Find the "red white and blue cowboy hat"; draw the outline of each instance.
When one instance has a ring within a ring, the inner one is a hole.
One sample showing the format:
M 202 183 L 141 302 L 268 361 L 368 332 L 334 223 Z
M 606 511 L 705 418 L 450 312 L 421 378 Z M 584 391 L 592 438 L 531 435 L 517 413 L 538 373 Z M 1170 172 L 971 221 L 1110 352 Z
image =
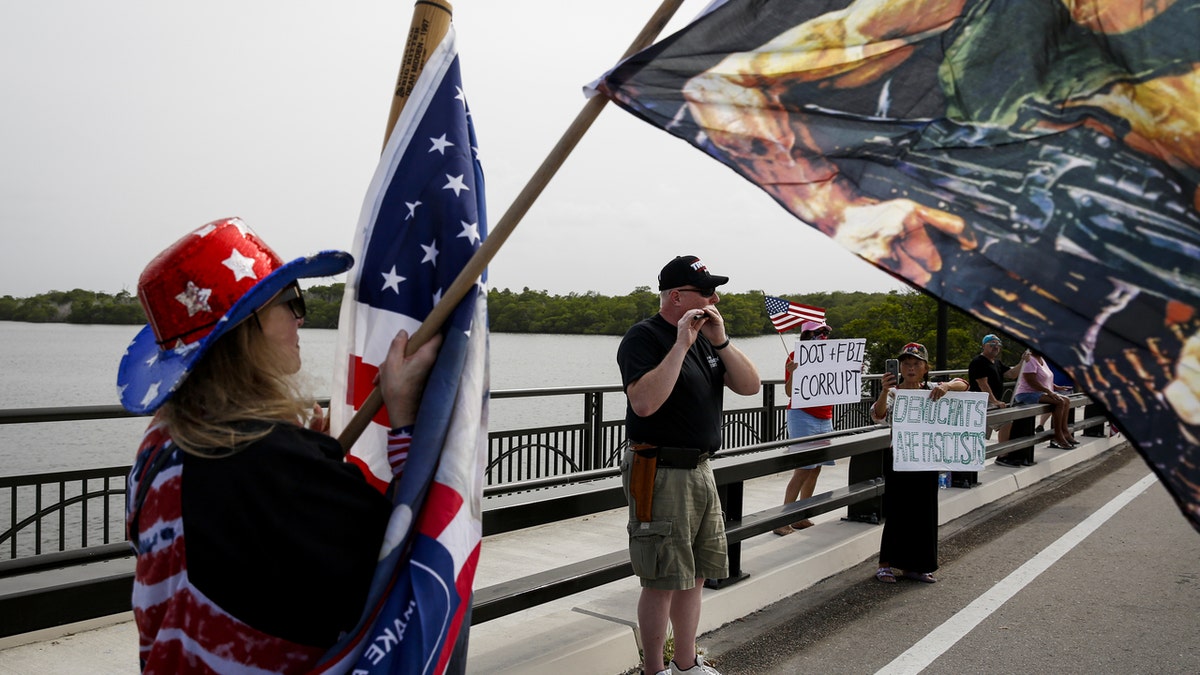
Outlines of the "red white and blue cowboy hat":
M 350 269 L 354 258 L 342 251 L 324 251 L 286 263 L 238 218 L 227 218 L 208 223 L 180 239 L 150 262 L 138 280 L 138 295 L 149 321 L 129 345 L 118 368 L 117 387 L 122 406 L 134 414 L 150 414 L 159 408 L 179 386 L 214 342 L 297 279 L 332 276 Z

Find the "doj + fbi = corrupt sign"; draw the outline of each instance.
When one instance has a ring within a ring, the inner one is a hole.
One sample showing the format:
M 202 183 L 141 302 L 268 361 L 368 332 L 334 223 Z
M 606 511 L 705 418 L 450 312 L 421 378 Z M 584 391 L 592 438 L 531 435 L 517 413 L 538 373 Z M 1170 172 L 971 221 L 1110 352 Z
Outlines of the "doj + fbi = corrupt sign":
M 792 408 L 797 408 L 858 402 L 861 397 L 861 379 L 866 339 L 796 341 L 794 349 L 794 359 L 797 365 L 792 377 L 790 396 Z

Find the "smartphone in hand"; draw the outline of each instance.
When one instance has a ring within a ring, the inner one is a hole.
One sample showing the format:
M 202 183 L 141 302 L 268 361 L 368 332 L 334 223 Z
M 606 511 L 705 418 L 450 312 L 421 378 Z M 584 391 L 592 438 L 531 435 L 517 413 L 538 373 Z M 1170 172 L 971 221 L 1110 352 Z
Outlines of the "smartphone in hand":
M 900 381 L 898 359 L 887 359 L 885 362 L 885 372 L 892 374 L 895 379 L 895 383 L 898 385 Z

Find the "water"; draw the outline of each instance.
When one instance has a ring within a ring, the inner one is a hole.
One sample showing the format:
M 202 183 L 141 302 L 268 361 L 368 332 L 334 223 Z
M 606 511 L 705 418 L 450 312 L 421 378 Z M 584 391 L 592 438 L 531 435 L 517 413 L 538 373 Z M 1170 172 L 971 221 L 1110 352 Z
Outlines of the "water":
M 116 369 L 124 349 L 140 327 L 0 322 L 0 409 L 119 404 L 115 391 Z M 620 384 L 615 355 L 620 336 L 597 336 L 492 333 L 491 338 L 491 390 Z M 136 418 L 104 421 L 0 425 L 0 476 L 114 466 L 130 463 L 147 420 Z M 576 422 L 582 418 L 582 396 L 492 401 L 489 422 L 494 431 L 538 425 Z M 300 332 L 302 356 L 311 391 L 318 396 L 330 395 L 336 342 L 335 330 L 304 329 Z M 754 361 L 762 378 L 782 379 L 783 362 L 791 345 L 775 335 L 735 339 L 735 343 Z M 605 420 L 624 418 L 624 396 L 618 393 L 605 396 Z M 740 397 L 726 391 L 726 407 L 733 409 L 758 405 L 760 397 Z

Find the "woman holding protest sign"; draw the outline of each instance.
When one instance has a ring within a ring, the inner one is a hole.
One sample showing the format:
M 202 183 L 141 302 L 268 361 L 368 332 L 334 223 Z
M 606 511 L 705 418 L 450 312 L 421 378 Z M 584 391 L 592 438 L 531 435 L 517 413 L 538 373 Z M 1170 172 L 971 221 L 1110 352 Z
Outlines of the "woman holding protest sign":
M 790 394 L 788 398 L 787 421 L 789 438 L 802 438 L 833 431 L 832 419 L 833 405 L 825 405 L 793 409 Z M 795 469 L 785 489 L 784 505 L 800 500 L 812 497 L 822 466 L 834 466 L 834 460 Z M 805 321 L 801 326 L 800 341 L 828 339 L 832 330 L 826 323 L 817 321 Z M 792 376 L 797 367 L 795 352 L 790 352 L 785 365 L 785 392 L 792 392 Z M 776 534 L 782 536 L 814 525 L 808 518 L 772 530 Z
M 889 447 L 884 463 L 885 490 L 883 500 L 884 522 L 876 580 L 886 583 L 896 583 L 896 566 L 905 578 L 930 584 L 936 581 L 932 574 L 937 568 L 938 480 L 936 471 L 893 471 L 893 449 Z M 936 401 L 951 391 L 966 391 L 969 383 L 959 378 L 933 385 L 928 382 L 929 360 L 927 348 L 920 343 L 910 342 L 898 354 L 900 381 L 890 372 L 883 375 L 881 393 L 870 409 L 874 422 L 891 424 L 891 414 L 898 389 L 910 390 L 923 389 L 930 391 L 929 398 Z

